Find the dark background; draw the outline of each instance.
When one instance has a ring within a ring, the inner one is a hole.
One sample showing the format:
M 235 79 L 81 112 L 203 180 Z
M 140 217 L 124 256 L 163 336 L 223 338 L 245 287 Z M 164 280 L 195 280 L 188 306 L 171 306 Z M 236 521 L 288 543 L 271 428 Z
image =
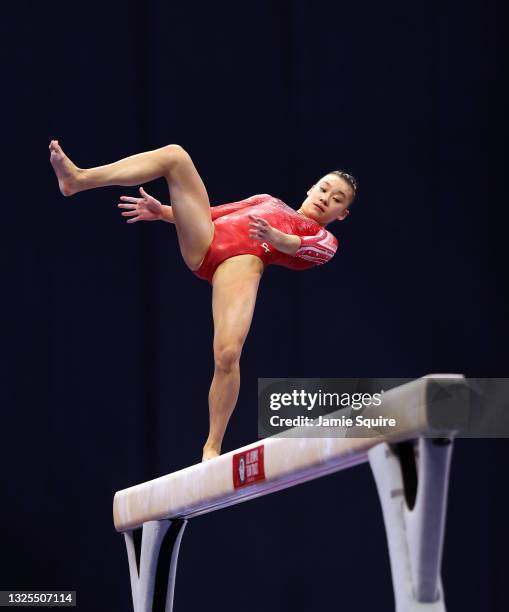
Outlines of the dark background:
M 298 208 L 313 180 L 333 168 L 344 168 L 359 178 L 360 193 L 347 221 L 330 226 L 341 242 L 338 254 L 329 265 L 303 273 L 270 267 L 263 280 L 252 329 L 243 354 L 241 396 L 223 447 L 228 451 L 257 439 L 257 377 L 419 376 L 432 372 L 459 372 L 469 376 L 507 376 L 507 207 L 502 146 L 498 59 L 502 43 L 501 6 L 493 0 L 406 2 L 277 1 L 196 3 L 152 1 L 31 3 L 22 0 L 11 4 L 2 17 L 2 294 L 1 491 L 0 589 L 77 589 L 80 610 L 130 610 L 130 588 L 124 543 L 112 526 L 111 508 L 114 491 L 198 462 L 207 429 L 207 391 L 212 372 L 210 287 L 187 271 L 179 254 L 174 228 L 164 223 L 125 225 L 116 208 L 119 195 L 136 189 L 109 188 L 62 198 L 48 161 L 48 140 L 56 137 L 79 167 L 98 165 L 146 149 L 178 142 L 191 153 L 215 205 L 267 192 Z M 229 611 L 393 610 L 392 591 L 381 512 L 368 466 L 364 466 L 191 521 L 184 535 L 177 578 L 176 611 L 201 609 Z M 443 572 L 448 610 L 507 610 L 507 442 L 502 440 L 458 440 L 453 461 Z M 147 186 L 149 193 L 166 200 L 163 181 Z

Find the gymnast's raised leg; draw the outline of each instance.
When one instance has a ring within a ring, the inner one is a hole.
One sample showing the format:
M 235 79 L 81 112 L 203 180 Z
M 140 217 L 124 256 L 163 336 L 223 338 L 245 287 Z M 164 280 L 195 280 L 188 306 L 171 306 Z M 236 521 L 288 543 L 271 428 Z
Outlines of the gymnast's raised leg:
M 190 157 L 183 148 L 177 145 L 170 145 L 154 150 L 131 156 L 110 164 L 88 169 L 78 168 L 64 153 L 57 141 L 50 141 L 50 160 L 57 176 L 61 192 L 67 196 L 89 189 L 107 186 L 136 186 L 163 177 L 167 179 L 180 249 L 184 260 L 190 269 L 194 270 L 198 268 L 206 253 L 213 237 L 213 225 L 211 220 L 209 198 L 205 187 Z

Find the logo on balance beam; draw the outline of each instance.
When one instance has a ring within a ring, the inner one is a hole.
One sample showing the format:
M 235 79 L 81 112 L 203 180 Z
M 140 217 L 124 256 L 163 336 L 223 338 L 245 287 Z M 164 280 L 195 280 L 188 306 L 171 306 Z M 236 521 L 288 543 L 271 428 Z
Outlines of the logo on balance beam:
M 265 480 L 264 461 L 264 446 L 263 444 L 233 455 L 233 463 L 232 461 L 234 489 L 236 489 L 256 482 Z

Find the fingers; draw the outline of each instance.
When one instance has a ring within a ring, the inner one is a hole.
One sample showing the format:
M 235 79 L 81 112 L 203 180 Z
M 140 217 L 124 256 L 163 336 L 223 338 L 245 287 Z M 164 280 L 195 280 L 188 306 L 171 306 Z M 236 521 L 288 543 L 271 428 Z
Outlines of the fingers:
M 265 240 L 269 239 L 270 232 L 271 228 L 270 224 L 264 219 L 251 214 L 249 214 L 250 221 L 249 224 L 249 238 L 257 240 Z
M 249 223 L 250 226 L 257 227 L 264 227 L 268 226 L 268 224 L 264 219 L 254 217 L 250 215 L 249 216 L 251 219 Z
M 248 214 L 249 218 L 251 219 L 250 226 L 264 228 L 268 228 L 270 227 L 268 222 L 264 219 L 251 214 Z
M 126 223 L 132 223 L 136 222 L 140 220 L 140 212 L 137 204 L 125 203 L 119 203 L 117 207 L 126 211 L 121 213 L 121 217 L 129 217 Z M 123 198 L 127 198 L 127 196 L 122 196 Z M 128 199 L 133 199 L 132 197 Z
M 268 232 L 265 229 L 253 226 L 250 226 L 249 229 L 249 233 L 252 234 L 256 234 L 260 236 L 267 236 Z
M 147 204 L 148 205 L 154 203 L 158 205 L 162 204 L 155 198 L 146 192 L 142 187 L 139 188 L 140 193 L 143 197 L 143 199 Z
M 249 231 L 252 231 L 261 233 L 266 234 L 269 230 L 269 229 L 268 225 L 263 224 L 254 222 L 250 222 L 249 225 Z
M 249 236 L 250 238 L 263 240 L 263 239 L 267 238 L 267 234 L 265 231 L 254 228 L 249 229 Z
M 135 204 L 139 202 L 140 198 L 136 198 L 128 196 L 121 196 L 120 199 L 121 201 L 126 202 L 134 203 Z

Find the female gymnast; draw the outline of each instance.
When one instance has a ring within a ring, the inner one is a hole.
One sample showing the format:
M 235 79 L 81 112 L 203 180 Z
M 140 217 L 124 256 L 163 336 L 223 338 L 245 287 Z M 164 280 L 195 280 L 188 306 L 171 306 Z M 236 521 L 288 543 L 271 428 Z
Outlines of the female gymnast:
M 175 224 L 181 253 L 185 263 L 198 277 L 208 280 L 212 286 L 212 304 L 214 328 L 213 346 L 215 369 L 209 393 L 210 430 L 203 451 L 203 461 L 219 456 L 226 428 L 237 401 L 240 383 L 239 364 L 242 348 L 251 324 L 259 283 L 265 267 L 271 263 L 298 270 L 306 269 L 330 261 L 337 248 L 337 239 L 324 228 L 329 222 L 346 219 L 357 189 L 356 180 L 343 171 L 331 171 L 312 186 L 298 212 L 268 194 L 257 195 L 235 203 L 211 207 L 206 189 L 188 153 L 177 144 L 131 156 L 108 165 L 87 169 L 78 168 L 65 154 L 57 141 L 53 140 L 49 145 L 50 157 L 62 194 L 68 196 L 84 190 L 106 186 L 136 186 L 164 176 L 168 184 L 171 205 L 163 205 L 139 187 L 140 197 L 121 196 L 119 206 L 128 223 L 159 220 Z

